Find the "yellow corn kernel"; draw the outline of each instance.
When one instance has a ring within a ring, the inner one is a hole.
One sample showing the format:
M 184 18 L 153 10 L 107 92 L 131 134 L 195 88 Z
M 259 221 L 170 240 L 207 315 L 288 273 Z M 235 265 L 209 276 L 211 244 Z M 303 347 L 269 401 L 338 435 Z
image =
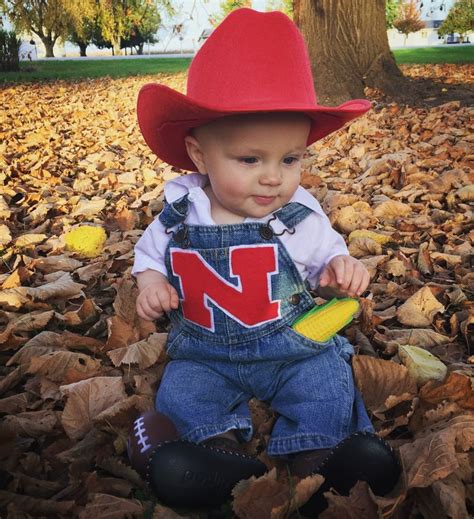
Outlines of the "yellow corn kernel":
M 292 328 L 299 333 L 317 342 L 324 342 L 329 340 L 340 330 L 352 321 L 354 315 L 359 308 L 359 304 L 357 300 L 352 298 L 344 298 L 342 299 L 333 299 L 329 302 L 321 306 L 316 307 L 299 318 L 293 323 Z
M 390 241 L 391 237 L 387 235 L 380 234 L 369 230 L 363 229 L 355 230 L 350 233 L 348 239 L 349 243 L 354 238 L 362 237 L 366 237 L 371 239 L 382 245 Z

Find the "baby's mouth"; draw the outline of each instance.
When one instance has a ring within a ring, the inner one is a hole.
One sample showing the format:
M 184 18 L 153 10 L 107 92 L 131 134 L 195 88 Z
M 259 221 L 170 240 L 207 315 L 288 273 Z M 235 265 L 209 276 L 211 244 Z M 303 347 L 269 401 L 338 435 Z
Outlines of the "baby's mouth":
M 253 197 L 256 203 L 260 205 L 268 205 L 272 203 L 276 198 L 276 196 L 263 196 L 257 195 Z

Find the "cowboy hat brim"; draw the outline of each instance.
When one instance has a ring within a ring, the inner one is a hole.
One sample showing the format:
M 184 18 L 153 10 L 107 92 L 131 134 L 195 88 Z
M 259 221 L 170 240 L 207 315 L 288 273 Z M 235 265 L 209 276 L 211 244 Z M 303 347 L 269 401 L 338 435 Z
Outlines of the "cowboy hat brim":
M 319 105 L 305 106 L 289 103 L 284 106 L 262 106 L 256 107 L 248 106 L 234 108 L 230 111 L 204 105 L 164 85 L 152 83 L 143 86 L 139 93 L 137 104 L 138 121 L 143 136 L 150 149 L 165 162 L 181 169 L 191 171 L 195 169 L 195 165 L 188 156 L 183 138 L 189 134 L 190 129 L 207 123 L 221 117 L 240 114 L 266 112 L 295 112 L 305 114 L 312 120 L 312 124 L 307 143 L 309 145 L 337 130 L 350 121 L 366 113 L 371 107 L 371 103 L 363 99 L 350 100 L 336 107 L 328 107 Z

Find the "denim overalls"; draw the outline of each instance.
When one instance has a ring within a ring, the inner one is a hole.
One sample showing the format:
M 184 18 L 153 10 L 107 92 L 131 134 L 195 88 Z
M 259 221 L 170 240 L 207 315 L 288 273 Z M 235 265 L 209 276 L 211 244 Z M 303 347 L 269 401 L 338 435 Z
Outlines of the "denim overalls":
M 346 339 L 338 336 L 325 343 L 314 342 L 292 330 L 291 324 L 300 315 L 314 306 L 314 302 L 289 254 L 271 227 L 271 221 L 265 224 L 257 222 L 209 226 L 185 224 L 189 201 L 186 195 L 172 204 L 166 204 L 159 218 L 171 236 L 166 252 L 167 277 L 180 296 L 180 308 L 170 314 L 172 325 L 167 347 L 171 360 L 166 367 L 156 398 L 156 408 L 171 418 L 183 439 L 198 442 L 233 429 L 245 442 L 252 438 L 252 423 L 247 403 L 250 398 L 255 397 L 268 403 L 278 414 L 267 449 L 268 455 L 275 456 L 333 446 L 353 432 L 373 430 L 360 395 L 355 387 L 349 362 L 353 349 Z M 298 224 L 311 213 L 311 209 L 293 202 L 274 212 L 272 220 L 278 218 L 286 227 L 285 232 L 298 232 Z

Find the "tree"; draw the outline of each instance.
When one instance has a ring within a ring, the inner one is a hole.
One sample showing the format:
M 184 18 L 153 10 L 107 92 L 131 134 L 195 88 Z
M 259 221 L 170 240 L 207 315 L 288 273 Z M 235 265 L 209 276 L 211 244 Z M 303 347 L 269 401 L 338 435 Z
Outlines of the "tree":
M 102 39 L 100 27 L 99 27 L 97 18 L 85 18 L 81 20 L 80 28 L 73 25 L 71 27 L 68 35 L 67 40 L 77 45 L 80 50 L 80 56 L 85 57 L 87 46 L 97 40 Z
M 408 34 L 415 32 L 425 27 L 425 23 L 420 19 L 420 12 L 416 4 L 416 0 L 410 0 L 407 2 L 400 3 L 399 12 L 397 18 L 394 20 L 393 25 L 396 29 L 404 35 L 404 44 L 406 45 Z
M 135 32 L 140 30 L 142 37 L 156 33 L 161 20 L 158 9 L 160 5 L 171 14 L 173 10 L 170 0 L 97 0 L 98 10 L 98 17 L 102 35 L 105 41 L 110 42 L 115 56 L 121 54 L 122 40 L 130 37 Z
M 398 16 L 400 3 L 400 0 L 386 0 L 386 25 L 387 29 L 393 28 L 393 23 Z
M 306 39 L 313 68 L 318 99 L 322 104 L 338 104 L 352 98 L 364 97 L 364 87 L 369 86 L 378 88 L 388 94 L 394 96 L 409 89 L 408 81 L 399 70 L 389 48 L 386 27 L 385 0 L 352 0 L 348 3 L 335 0 L 294 0 L 295 21 Z
M 64 37 L 67 33 L 70 20 L 67 10 L 65 9 L 63 0 L 0 0 L 0 7 L 12 23 L 17 34 L 24 32 L 33 33 L 39 37 L 45 47 L 46 53 L 46 57 L 54 57 L 54 45 L 59 37 Z
M 86 48 L 92 41 L 96 37 L 100 34 L 100 28 L 98 22 L 98 8 L 96 0 L 82 0 L 78 1 L 70 0 L 65 0 L 65 7 L 69 15 L 68 33 L 66 39 L 79 46 L 81 56 L 86 56 Z
M 20 41 L 14 32 L 4 30 L 0 24 L 0 71 L 19 71 L 19 59 Z
M 147 2 L 141 8 L 134 11 L 130 17 L 129 22 L 129 33 L 122 43 L 122 48 L 132 47 L 136 48 L 137 54 L 143 54 L 143 48 L 145 43 L 148 42 L 152 43 L 156 42 L 155 35 L 161 22 L 161 17 L 159 13 L 157 3 Z
M 213 25 L 216 26 L 231 12 L 236 9 L 244 7 L 252 7 L 252 0 L 223 0 L 220 4 L 220 13 L 216 15 L 210 20 Z
M 269 0 L 266 5 L 266 10 L 269 11 L 279 10 L 285 13 L 288 17 L 293 18 L 293 0 Z
M 458 32 L 463 40 L 467 33 L 473 30 L 474 16 L 474 0 L 458 0 L 452 7 L 449 12 L 447 17 L 438 29 L 438 34 L 441 36 Z

